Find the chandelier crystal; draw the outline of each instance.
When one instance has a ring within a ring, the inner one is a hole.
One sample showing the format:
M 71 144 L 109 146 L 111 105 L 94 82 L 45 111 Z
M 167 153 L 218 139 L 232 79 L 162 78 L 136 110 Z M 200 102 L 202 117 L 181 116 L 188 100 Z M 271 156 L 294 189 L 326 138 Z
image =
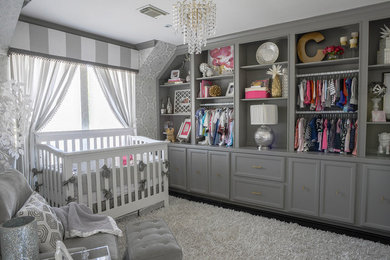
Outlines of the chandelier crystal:
M 184 38 L 184 44 L 188 44 L 188 53 L 193 54 L 193 53 L 200 54 L 202 46 L 206 46 L 207 38 L 215 35 L 216 29 L 216 4 L 211 0 L 195 0 L 189 1 L 185 0 L 183 1 L 178 1 L 173 6 L 173 24 L 175 31 L 183 34 Z

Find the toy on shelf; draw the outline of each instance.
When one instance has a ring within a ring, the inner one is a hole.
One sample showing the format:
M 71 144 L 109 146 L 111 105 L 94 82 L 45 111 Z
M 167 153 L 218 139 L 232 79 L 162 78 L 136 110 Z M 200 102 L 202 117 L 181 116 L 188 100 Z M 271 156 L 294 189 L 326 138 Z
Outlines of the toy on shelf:
M 172 142 L 172 143 L 176 142 L 174 131 L 174 128 L 167 128 L 165 131 L 166 137 L 166 141 Z
M 386 153 L 386 155 L 390 155 L 390 133 L 382 132 L 384 133 L 378 134 L 379 147 L 378 148 L 378 154 L 382 154 Z

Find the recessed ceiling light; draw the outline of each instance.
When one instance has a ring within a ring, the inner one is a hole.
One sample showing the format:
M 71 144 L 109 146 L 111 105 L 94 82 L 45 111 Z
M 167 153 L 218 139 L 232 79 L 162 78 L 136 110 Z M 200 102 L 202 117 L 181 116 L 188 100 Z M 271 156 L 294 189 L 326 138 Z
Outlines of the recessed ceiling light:
M 149 5 L 144 6 L 137 9 L 138 10 L 143 14 L 144 14 L 153 18 L 155 18 L 161 15 L 165 15 L 169 14 L 169 13 L 152 5 L 149 4 Z

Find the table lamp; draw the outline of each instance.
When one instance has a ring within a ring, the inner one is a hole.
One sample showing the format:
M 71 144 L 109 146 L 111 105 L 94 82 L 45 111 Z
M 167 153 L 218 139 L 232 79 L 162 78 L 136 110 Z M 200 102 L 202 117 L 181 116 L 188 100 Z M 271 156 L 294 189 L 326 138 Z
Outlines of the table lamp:
M 259 150 L 267 150 L 271 148 L 273 141 L 274 143 L 275 136 L 272 130 L 268 125 L 274 125 L 278 124 L 278 110 L 277 105 L 271 104 L 263 104 L 259 105 L 250 105 L 250 111 L 251 125 L 260 125 L 260 126 L 255 133 L 254 138 Z

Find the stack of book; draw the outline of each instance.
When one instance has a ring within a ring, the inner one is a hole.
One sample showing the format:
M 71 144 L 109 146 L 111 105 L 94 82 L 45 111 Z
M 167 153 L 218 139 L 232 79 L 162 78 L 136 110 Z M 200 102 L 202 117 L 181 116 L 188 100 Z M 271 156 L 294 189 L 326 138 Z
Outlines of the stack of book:
M 168 79 L 167 85 L 168 84 L 179 84 L 184 83 L 184 80 L 179 78 L 174 78 L 176 79 Z
M 200 83 L 200 90 L 199 97 L 202 98 L 210 97 L 209 92 L 210 87 L 213 85 L 212 82 L 213 81 L 203 80 Z

